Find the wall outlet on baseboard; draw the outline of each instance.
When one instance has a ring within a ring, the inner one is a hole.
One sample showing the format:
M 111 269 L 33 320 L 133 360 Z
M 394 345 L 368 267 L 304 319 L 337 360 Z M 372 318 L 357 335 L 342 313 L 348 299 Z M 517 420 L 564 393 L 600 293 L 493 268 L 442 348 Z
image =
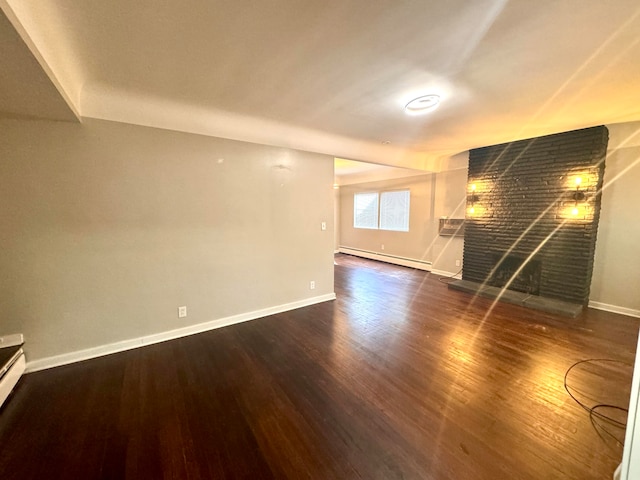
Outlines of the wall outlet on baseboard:
M 310 290 L 316 289 L 315 288 L 315 281 L 310 281 L 309 286 Z
M 178 318 L 182 318 L 187 317 L 187 306 L 182 306 L 178 307 Z
M 460 259 L 456 259 L 455 264 L 456 267 L 460 267 L 461 265 L 461 261 Z

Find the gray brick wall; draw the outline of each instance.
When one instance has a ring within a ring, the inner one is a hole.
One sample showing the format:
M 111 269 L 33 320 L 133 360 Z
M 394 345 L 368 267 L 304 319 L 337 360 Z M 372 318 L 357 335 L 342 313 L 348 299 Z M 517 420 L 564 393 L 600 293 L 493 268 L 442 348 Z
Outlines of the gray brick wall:
M 471 194 L 468 199 L 464 245 L 464 262 L 463 279 L 478 282 L 486 282 L 494 266 L 493 255 L 512 249 L 511 255 L 526 258 L 539 248 L 533 257 L 541 262 L 540 295 L 585 305 L 588 303 L 600 207 L 602 181 L 608 140 L 608 130 L 601 126 L 470 150 L 468 184 L 475 184 L 474 213 L 470 213 Z M 577 198 L 575 179 L 578 175 L 582 180 L 579 190 L 585 199 Z M 578 207 L 578 216 L 571 211 Z

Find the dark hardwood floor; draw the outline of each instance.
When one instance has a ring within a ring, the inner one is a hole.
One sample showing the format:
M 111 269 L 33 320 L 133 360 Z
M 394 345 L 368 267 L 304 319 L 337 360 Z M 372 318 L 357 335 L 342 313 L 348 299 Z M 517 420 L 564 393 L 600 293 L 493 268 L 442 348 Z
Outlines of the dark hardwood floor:
M 450 290 L 432 274 L 338 254 L 335 267 L 337 300 L 165 343 L 26 375 L 0 413 L 0 479 L 281 479 L 609 479 L 620 460 L 624 428 L 614 422 L 626 419 L 626 413 L 599 405 L 627 406 L 639 322 L 635 319 L 589 309 L 575 320 L 499 303 L 485 319 L 491 301 Z M 564 375 L 575 362 L 587 359 L 608 359 L 581 363 L 567 374 L 567 385 L 587 409 L 577 404 L 564 389 Z

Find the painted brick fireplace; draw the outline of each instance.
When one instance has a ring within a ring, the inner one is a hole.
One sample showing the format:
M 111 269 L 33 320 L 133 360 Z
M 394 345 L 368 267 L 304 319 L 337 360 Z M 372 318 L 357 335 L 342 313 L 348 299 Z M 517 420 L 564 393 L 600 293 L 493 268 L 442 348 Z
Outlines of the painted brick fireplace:
M 600 209 L 602 183 L 609 131 L 603 126 L 595 127 L 471 150 L 469 161 L 467 211 L 465 224 L 463 280 L 508 289 L 585 306 L 588 302 Z

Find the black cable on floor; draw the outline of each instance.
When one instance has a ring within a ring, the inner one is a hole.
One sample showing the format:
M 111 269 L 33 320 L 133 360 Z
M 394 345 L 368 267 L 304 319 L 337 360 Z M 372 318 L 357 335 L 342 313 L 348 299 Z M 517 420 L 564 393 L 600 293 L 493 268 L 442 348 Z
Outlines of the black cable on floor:
M 603 425 L 608 424 L 621 429 L 625 429 L 627 422 L 622 422 L 608 415 L 602 414 L 596 410 L 606 408 L 628 413 L 628 409 L 615 405 L 599 403 L 590 407 L 579 400 L 570 390 L 567 380 L 569 374 L 573 369 L 579 365 L 587 363 L 606 362 L 621 364 L 627 366 L 631 366 L 627 363 L 619 360 L 599 358 L 592 358 L 576 362 L 567 369 L 564 376 L 564 388 L 572 399 L 581 407 L 588 412 L 591 423 L 599 437 L 607 444 L 607 442 L 601 431 L 605 433 L 614 440 L 621 446 L 623 445 L 623 439 L 622 441 Z
M 439 276 L 438 281 L 445 283 L 450 283 L 448 282 L 443 282 L 443 280 L 447 280 L 455 277 L 461 273 L 462 271 L 462 269 L 459 270 L 459 271 L 454 274 L 450 276 L 446 276 L 440 277 Z

